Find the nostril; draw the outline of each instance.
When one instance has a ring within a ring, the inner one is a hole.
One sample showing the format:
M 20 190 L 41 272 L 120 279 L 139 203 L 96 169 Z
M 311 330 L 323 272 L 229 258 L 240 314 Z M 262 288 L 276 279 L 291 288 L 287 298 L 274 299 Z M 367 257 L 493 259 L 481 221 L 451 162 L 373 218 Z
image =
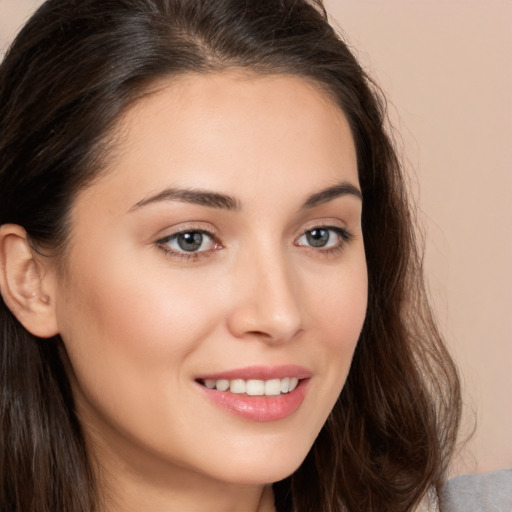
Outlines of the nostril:
M 247 334 L 257 337 L 260 337 L 271 338 L 271 336 L 269 333 L 261 331 L 253 330 L 255 331 L 249 331 Z

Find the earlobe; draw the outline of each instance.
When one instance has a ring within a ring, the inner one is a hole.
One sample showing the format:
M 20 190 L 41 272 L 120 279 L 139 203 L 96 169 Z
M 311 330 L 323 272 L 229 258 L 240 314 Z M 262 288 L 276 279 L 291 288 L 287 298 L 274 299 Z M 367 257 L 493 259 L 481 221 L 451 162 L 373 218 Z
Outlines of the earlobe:
M 51 279 L 44 270 L 40 262 L 36 258 L 33 250 L 30 245 L 26 232 L 22 227 L 14 224 L 5 224 L 0 227 L 0 291 L 4 301 L 7 306 L 26 329 L 36 336 L 46 338 L 58 334 L 58 329 L 52 292 Z

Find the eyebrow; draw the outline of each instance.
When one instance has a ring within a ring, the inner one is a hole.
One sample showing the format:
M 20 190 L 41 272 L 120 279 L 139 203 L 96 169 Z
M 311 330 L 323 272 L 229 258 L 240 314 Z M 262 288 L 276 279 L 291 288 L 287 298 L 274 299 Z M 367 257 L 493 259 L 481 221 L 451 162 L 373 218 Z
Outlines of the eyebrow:
M 353 196 L 361 200 L 363 199 L 361 191 L 355 186 L 347 181 L 344 181 L 340 183 L 313 194 L 309 196 L 303 204 L 301 209 L 309 209 L 340 197 L 348 195 Z
M 240 211 L 242 207 L 239 200 L 231 196 L 224 194 L 201 189 L 179 188 L 168 188 L 152 196 L 141 200 L 131 207 L 129 212 L 152 203 L 164 201 L 176 201 L 214 208 L 235 211 Z M 360 190 L 351 183 L 345 181 L 315 193 L 311 195 L 305 200 L 300 209 L 309 209 L 343 196 L 350 195 L 362 200 L 362 195 Z
M 241 209 L 241 204 L 237 199 L 227 195 L 200 189 L 178 188 L 169 188 L 155 195 L 140 201 L 130 208 L 131 211 L 151 203 L 166 201 L 176 201 L 204 206 L 214 208 L 237 211 Z

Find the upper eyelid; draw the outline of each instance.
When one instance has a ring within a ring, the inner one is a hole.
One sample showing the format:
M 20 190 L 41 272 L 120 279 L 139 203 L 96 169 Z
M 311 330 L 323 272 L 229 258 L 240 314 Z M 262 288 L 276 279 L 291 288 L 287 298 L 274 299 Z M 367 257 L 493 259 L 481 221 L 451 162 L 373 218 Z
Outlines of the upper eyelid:
M 156 240 L 158 241 L 170 239 L 171 239 L 185 233 L 201 233 L 202 235 L 206 235 L 212 238 L 212 239 L 216 239 L 215 235 L 212 233 L 208 231 L 196 229 L 188 229 L 186 230 L 175 231 L 173 232 L 158 238 L 160 239 Z
M 312 231 L 316 229 L 324 229 L 347 233 L 347 234 L 351 234 L 351 230 L 347 226 L 346 224 L 341 222 L 338 224 L 331 221 L 320 222 L 312 223 L 302 228 L 298 236 L 302 236 L 306 233 Z
M 308 221 L 302 222 L 301 221 L 300 228 L 303 232 L 308 231 L 312 229 L 319 228 L 331 228 L 348 229 L 349 222 L 337 216 L 328 216 L 324 217 L 320 217 Z
M 207 230 L 203 228 L 188 228 L 184 229 L 179 229 L 171 232 L 167 235 L 166 235 L 162 238 L 167 238 L 181 234 L 186 233 L 199 233 L 208 235 L 214 237 L 215 235 L 214 231 Z
M 183 223 L 175 227 L 168 227 L 162 230 L 157 234 L 156 239 L 159 240 L 165 239 L 182 233 L 193 232 L 199 232 L 210 236 L 213 238 L 217 238 L 218 230 L 211 226 L 206 227 L 198 224 L 202 223 L 193 223 L 189 224 Z

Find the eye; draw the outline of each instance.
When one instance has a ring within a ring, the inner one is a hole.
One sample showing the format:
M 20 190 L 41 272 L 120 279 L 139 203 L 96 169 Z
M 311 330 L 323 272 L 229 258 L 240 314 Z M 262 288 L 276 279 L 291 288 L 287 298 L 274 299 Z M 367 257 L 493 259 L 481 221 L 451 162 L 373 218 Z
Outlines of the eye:
M 349 241 L 351 237 L 350 233 L 346 230 L 340 227 L 335 226 L 329 227 L 323 226 L 325 227 L 316 227 L 307 231 L 297 240 L 296 245 L 303 246 L 307 246 L 318 249 L 329 250 L 341 249 L 345 243 Z
M 168 252 L 181 254 L 185 255 L 209 251 L 218 247 L 217 243 L 212 235 L 204 231 L 196 230 L 189 230 L 173 234 L 159 240 L 157 244 L 162 247 Z

